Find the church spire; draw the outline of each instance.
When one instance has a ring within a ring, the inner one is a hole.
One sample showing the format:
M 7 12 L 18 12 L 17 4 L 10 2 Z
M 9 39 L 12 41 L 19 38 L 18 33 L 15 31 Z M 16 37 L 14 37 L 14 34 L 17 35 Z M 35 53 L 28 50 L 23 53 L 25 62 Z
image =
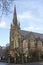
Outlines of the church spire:
M 16 10 L 16 6 L 14 6 L 14 13 L 13 24 L 16 25 L 17 25 L 17 17 Z

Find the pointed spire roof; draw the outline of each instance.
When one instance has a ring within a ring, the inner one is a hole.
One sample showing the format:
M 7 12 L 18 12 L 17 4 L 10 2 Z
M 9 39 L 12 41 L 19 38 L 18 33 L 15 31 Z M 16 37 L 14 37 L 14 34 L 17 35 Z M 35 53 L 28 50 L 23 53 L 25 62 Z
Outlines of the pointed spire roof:
M 14 25 L 17 25 L 17 19 L 16 8 L 16 4 L 14 7 L 14 11 L 13 22 Z

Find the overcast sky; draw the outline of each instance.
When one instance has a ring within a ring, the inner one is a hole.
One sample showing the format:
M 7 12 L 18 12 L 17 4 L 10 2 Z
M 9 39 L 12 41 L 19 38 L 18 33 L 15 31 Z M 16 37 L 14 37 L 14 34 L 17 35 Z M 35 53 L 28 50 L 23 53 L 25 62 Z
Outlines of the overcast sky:
M 11 12 L 8 16 L 4 16 L 4 14 L 1 19 L 0 17 L 0 45 L 3 46 L 4 46 L 8 43 L 10 43 L 9 39 L 10 41 L 10 26 L 12 22 L 13 18 L 14 6 L 14 4 L 16 5 L 17 17 L 18 21 L 20 22 L 20 26 L 22 30 L 32 31 L 33 32 L 42 33 L 43 35 L 43 0 L 19 0 L 21 1 L 17 0 L 19 1 L 15 1 L 13 5 L 12 6 L 12 14 Z

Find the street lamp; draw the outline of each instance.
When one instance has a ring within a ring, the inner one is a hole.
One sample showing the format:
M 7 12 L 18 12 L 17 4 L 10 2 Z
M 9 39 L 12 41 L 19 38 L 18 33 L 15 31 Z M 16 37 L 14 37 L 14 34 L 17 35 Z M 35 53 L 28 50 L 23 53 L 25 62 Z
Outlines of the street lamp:
M 25 55 L 26 59 L 26 63 L 27 61 L 27 54 Z

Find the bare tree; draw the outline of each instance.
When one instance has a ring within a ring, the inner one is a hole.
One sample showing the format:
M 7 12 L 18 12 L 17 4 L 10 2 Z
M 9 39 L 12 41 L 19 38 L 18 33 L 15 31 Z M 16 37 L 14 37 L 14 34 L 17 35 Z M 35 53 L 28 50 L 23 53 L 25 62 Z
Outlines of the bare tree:
M 17 1 L 15 0 L 0 0 L 0 10 L 1 14 L 0 15 L 3 14 L 9 14 L 7 13 L 12 11 L 10 11 L 11 9 L 11 5 L 12 5 L 14 1 Z

